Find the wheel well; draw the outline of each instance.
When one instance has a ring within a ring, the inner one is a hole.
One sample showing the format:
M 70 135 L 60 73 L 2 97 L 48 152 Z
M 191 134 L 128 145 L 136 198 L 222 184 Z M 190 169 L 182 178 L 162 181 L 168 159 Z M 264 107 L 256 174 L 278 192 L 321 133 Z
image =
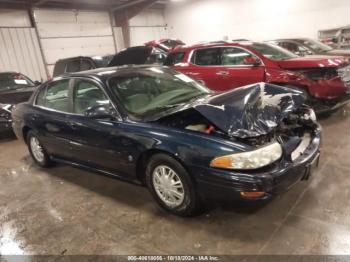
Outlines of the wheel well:
M 183 162 L 178 158 L 172 154 L 164 150 L 158 149 L 151 149 L 142 153 L 140 157 L 138 159 L 136 165 L 136 176 L 144 185 L 145 183 L 145 176 L 146 174 L 145 169 L 146 171 L 148 161 L 153 155 L 158 154 L 164 154 L 169 156 L 175 159 L 176 160 L 187 170 L 187 169 Z
M 24 126 L 22 130 L 22 133 L 24 141 L 26 142 L 27 135 L 30 130 L 31 130 L 28 126 Z

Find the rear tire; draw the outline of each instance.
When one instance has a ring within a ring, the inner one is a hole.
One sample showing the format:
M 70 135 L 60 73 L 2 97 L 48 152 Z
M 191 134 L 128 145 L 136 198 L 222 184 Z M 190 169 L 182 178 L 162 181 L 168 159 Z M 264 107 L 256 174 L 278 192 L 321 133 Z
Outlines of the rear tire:
M 41 167 L 47 167 L 51 166 L 53 162 L 52 162 L 50 158 L 37 136 L 33 131 L 29 131 L 26 138 L 28 149 L 35 163 Z
M 179 216 L 190 216 L 194 215 L 199 211 L 200 203 L 199 197 L 197 195 L 193 181 L 188 173 L 180 163 L 171 157 L 165 154 L 157 154 L 152 156 L 148 163 L 146 171 L 146 183 L 152 195 L 161 207 L 170 212 Z

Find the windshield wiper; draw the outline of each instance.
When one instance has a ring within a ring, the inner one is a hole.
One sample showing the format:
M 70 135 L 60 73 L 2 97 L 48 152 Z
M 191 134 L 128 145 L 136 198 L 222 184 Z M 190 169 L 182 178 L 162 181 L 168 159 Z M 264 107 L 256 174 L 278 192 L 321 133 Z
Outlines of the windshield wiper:
M 184 105 L 184 103 L 176 103 L 178 104 L 165 105 L 156 107 L 153 109 L 151 110 L 164 109 L 168 109 Z
M 184 103 L 177 103 L 179 104 L 174 104 L 168 105 L 158 106 L 147 111 L 144 113 L 148 114 L 152 112 L 160 110 L 165 111 L 172 108 L 178 107 L 184 105 Z

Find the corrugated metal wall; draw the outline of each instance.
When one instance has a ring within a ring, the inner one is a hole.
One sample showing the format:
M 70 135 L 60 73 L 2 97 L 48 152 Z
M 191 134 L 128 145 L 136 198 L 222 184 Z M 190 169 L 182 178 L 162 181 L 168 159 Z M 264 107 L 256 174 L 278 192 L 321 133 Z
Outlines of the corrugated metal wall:
M 37 9 L 34 12 L 40 40 L 42 45 L 45 58 L 50 74 L 52 74 L 53 68 L 55 63 L 58 59 L 75 56 L 88 56 L 114 54 L 116 51 L 112 28 L 108 12 L 78 11 Z
M 40 50 L 38 39 L 34 28 L 27 28 L 23 27 L 17 28 L 0 27 L 0 71 L 15 71 L 20 72 L 28 76 L 33 80 L 43 81 L 47 79 L 45 68 Z

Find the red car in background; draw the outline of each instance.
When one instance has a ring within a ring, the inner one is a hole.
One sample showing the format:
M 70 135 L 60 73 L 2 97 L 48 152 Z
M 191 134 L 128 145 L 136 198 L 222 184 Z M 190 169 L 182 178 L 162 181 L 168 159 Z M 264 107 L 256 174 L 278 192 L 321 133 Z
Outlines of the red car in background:
M 185 74 L 196 80 L 204 83 L 208 88 L 220 92 L 259 82 L 266 82 L 290 87 L 303 91 L 308 100 L 308 104 L 312 105 L 317 113 L 326 112 L 330 112 L 340 107 L 348 102 L 350 98 L 350 66 L 343 57 L 328 57 L 324 56 L 320 57 L 300 57 L 286 50 L 274 45 L 263 43 L 245 41 L 243 42 L 219 42 L 177 47 L 170 51 L 169 55 L 165 61 L 165 65 L 170 66 L 176 70 Z
M 158 48 L 166 52 L 168 52 L 175 47 L 185 45 L 185 43 L 180 40 L 176 39 L 159 39 L 161 40 L 156 40 L 150 41 L 144 44 L 147 46 Z

